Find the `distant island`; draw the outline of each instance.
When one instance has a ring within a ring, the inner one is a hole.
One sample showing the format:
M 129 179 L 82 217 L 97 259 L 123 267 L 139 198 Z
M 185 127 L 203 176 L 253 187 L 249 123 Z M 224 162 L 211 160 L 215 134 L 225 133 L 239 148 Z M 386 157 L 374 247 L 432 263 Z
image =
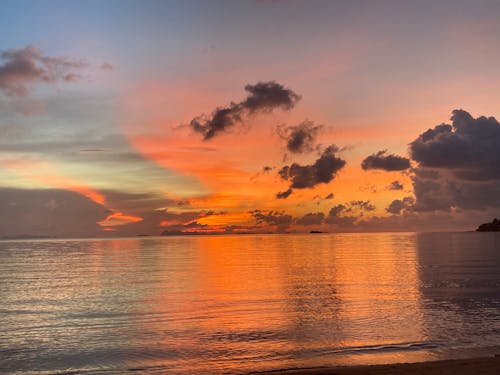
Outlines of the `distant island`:
M 324 233 L 324 232 L 316 230 L 312 230 L 308 233 L 313 234 L 320 234 Z
M 204 234 L 206 233 L 192 232 L 187 232 L 170 230 L 166 230 L 161 233 L 161 236 L 180 236 L 193 235 L 197 235 Z
M 24 240 L 43 239 L 52 239 L 57 237 L 44 236 L 42 235 L 22 234 L 18 234 L 20 235 L 6 236 L 1 237 L 2 240 Z
M 500 220 L 499 220 L 496 218 L 494 218 L 492 222 L 488 223 L 481 224 L 476 230 L 476 231 L 481 232 L 493 232 L 500 231 Z
M 161 233 L 161 236 L 194 236 L 205 235 L 203 236 L 210 235 L 239 235 L 256 234 L 253 232 L 223 232 L 219 231 L 209 232 L 201 232 L 191 231 L 193 232 L 185 231 L 166 230 Z

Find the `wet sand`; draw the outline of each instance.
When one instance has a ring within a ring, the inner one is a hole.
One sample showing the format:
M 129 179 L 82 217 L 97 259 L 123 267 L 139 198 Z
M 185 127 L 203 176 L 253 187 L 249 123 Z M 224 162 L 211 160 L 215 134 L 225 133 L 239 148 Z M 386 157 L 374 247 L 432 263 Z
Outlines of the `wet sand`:
M 437 361 L 413 363 L 392 364 L 382 365 L 343 367 L 330 368 L 296 369 L 283 370 L 260 373 L 261 374 L 278 375 L 276 374 L 291 375 L 362 375 L 366 374 L 375 375 L 434 375 L 441 374 L 466 375 L 470 374 L 477 375 L 500 375 L 500 356 L 494 357 Z

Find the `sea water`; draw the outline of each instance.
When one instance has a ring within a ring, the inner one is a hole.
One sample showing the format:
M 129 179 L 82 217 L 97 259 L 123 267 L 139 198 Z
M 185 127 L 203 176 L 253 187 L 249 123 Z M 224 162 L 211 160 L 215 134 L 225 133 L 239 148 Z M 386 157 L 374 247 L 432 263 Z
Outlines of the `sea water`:
M 101 373 L 192 374 L 244 373 L 290 368 L 419 361 L 458 357 L 492 355 L 500 352 L 500 233 L 416 233 L 198 236 L 113 239 L 0 241 L 0 373 L 15 374 Z

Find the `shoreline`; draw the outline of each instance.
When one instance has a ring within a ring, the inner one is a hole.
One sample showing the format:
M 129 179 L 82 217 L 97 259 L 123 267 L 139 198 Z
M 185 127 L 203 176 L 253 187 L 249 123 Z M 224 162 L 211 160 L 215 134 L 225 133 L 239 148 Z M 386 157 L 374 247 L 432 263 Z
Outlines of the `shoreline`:
M 491 357 L 486 357 L 463 359 L 455 359 L 408 363 L 383 364 L 379 365 L 362 365 L 350 366 L 286 369 L 251 373 L 253 374 L 266 375 L 361 375 L 367 374 L 374 375 L 417 375 L 421 374 L 432 375 L 443 374 L 466 375 L 470 374 L 483 375 L 496 375 L 500 374 L 500 355 L 496 355 Z

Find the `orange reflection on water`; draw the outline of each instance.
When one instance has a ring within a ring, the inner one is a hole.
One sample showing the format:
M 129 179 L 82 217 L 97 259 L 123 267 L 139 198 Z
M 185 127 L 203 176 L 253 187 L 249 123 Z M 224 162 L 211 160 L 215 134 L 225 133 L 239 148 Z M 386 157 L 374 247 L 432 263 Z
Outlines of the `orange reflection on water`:
M 341 235 L 287 235 L 211 236 L 166 239 L 162 245 L 173 251 L 172 246 L 181 253 L 159 255 L 157 267 L 169 273 L 156 280 L 164 280 L 150 289 L 149 308 L 172 317 L 163 321 L 143 322 L 145 330 L 152 332 L 177 332 L 178 336 L 166 336 L 161 343 L 164 347 L 204 354 L 189 360 L 191 370 L 203 368 L 203 355 L 215 358 L 224 355 L 223 368 L 238 371 L 262 368 L 362 363 L 395 362 L 428 358 L 429 353 L 422 351 L 404 351 L 405 347 L 419 346 L 427 340 L 424 332 L 414 235 L 350 235 Z M 213 362 L 205 371 L 215 371 Z M 389 347 L 387 351 L 376 349 L 385 346 Z
M 343 234 L 330 237 L 331 247 L 338 250 L 331 252 L 335 266 L 335 283 L 338 297 L 341 301 L 339 305 L 339 320 L 343 322 L 344 339 L 342 344 L 349 347 L 384 346 L 392 347 L 397 346 L 405 347 L 418 346 L 427 341 L 424 324 L 420 278 L 419 280 L 417 250 L 415 244 L 417 235 L 411 233 L 407 234 Z M 397 351 L 387 353 L 381 352 L 362 354 L 366 363 L 384 363 L 426 359 L 429 354 L 422 351 L 406 352 L 402 353 Z

